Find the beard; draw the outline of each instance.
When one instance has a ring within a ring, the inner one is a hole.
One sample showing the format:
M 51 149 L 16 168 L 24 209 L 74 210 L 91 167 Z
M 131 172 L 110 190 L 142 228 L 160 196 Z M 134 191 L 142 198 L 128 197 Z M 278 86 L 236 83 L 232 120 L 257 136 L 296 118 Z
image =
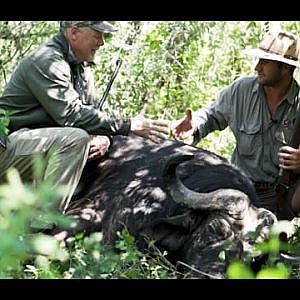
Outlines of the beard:
M 278 76 L 274 76 L 267 78 L 258 76 L 257 81 L 258 79 L 258 83 L 262 85 L 262 86 L 271 87 L 277 86 L 282 80 L 283 79 L 281 75 L 276 75 Z

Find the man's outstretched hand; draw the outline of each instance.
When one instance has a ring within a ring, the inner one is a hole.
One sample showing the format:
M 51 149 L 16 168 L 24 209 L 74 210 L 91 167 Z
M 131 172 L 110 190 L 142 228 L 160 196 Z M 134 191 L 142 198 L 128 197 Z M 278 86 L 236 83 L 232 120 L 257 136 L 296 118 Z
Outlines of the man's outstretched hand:
M 185 114 L 185 118 L 182 119 L 177 121 L 174 121 L 171 126 L 171 133 L 174 139 L 178 140 L 182 140 L 187 138 L 193 135 L 194 131 L 195 131 L 196 127 L 193 121 L 192 110 L 189 108 L 187 108 Z
M 170 131 L 169 122 L 164 120 L 158 120 L 146 119 L 142 113 L 131 119 L 131 132 L 136 135 L 149 139 L 156 143 L 160 143 L 161 139 L 165 139 L 169 137 Z

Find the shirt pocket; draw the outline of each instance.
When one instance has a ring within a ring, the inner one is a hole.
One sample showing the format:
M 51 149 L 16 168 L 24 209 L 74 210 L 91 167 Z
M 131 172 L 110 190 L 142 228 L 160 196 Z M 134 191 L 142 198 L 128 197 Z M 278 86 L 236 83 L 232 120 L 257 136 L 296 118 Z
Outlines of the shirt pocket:
M 257 152 L 260 147 L 259 142 L 260 142 L 261 128 L 261 124 L 254 124 L 248 123 L 250 124 L 242 124 L 239 129 L 238 150 L 239 154 L 244 156 L 249 157 L 255 156 Z

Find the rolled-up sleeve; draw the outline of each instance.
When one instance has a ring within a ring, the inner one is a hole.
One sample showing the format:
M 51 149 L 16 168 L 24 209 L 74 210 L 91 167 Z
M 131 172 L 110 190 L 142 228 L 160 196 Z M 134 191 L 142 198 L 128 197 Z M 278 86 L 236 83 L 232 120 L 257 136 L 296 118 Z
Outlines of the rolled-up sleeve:
M 232 96 L 231 87 L 227 87 L 221 91 L 216 100 L 207 107 L 199 110 L 194 113 L 194 120 L 197 127 L 197 135 L 201 138 L 216 130 L 221 130 L 225 129 L 228 125 L 230 119 L 231 111 L 230 113 L 231 107 L 231 102 Z

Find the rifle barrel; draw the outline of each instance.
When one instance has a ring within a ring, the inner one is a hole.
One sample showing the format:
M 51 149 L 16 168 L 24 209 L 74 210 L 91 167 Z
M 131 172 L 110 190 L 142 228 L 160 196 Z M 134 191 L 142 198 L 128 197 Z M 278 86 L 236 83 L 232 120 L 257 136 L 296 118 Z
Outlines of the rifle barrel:
M 108 95 L 114 81 L 122 64 L 122 59 L 118 59 L 116 62 L 116 66 L 114 71 L 112 75 L 104 93 L 101 99 L 96 106 L 97 109 L 101 110 L 104 103 Z

